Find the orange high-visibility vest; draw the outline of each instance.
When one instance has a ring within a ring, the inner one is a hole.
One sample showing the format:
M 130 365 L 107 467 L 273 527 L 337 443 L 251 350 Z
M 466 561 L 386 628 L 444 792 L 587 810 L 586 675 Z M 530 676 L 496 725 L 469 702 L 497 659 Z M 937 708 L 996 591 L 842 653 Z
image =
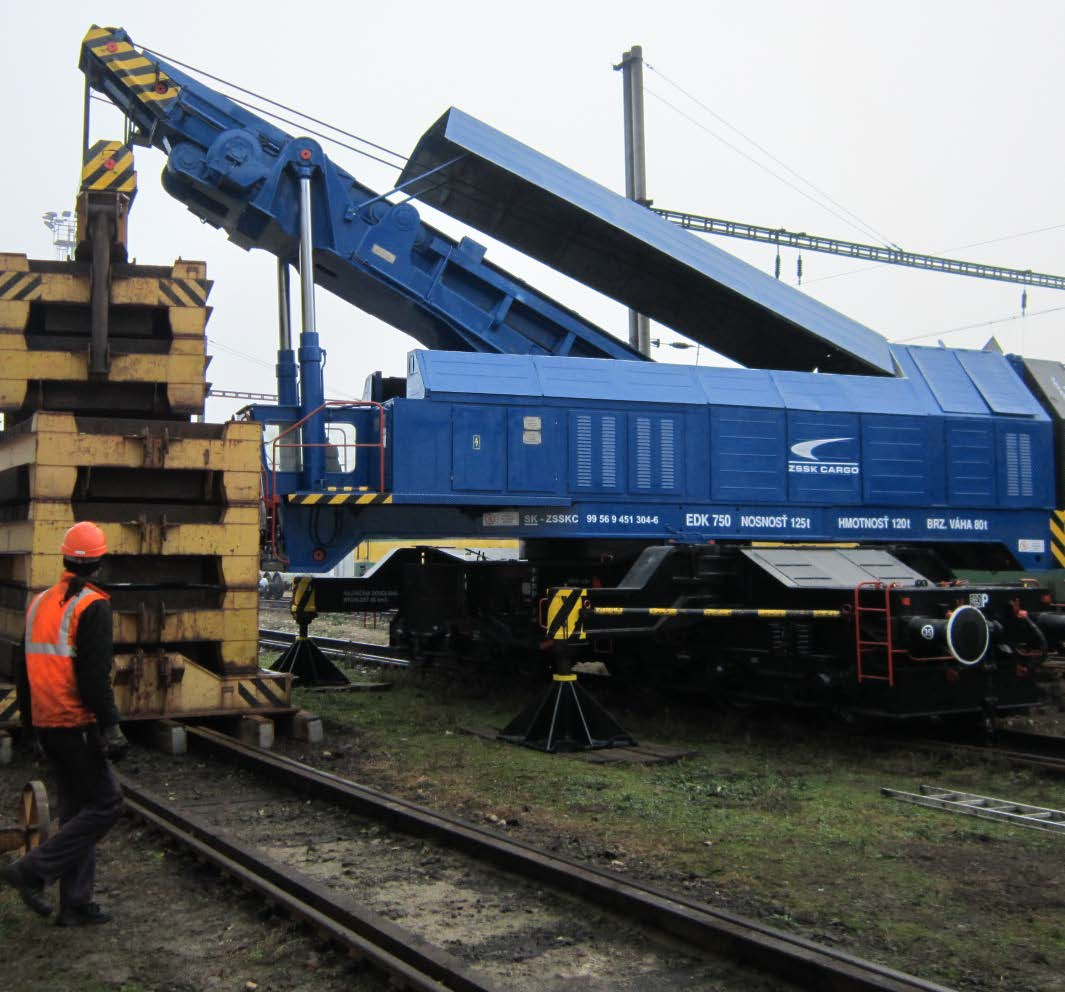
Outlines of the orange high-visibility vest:
M 86 608 L 96 601 L 110 599 L 101 590 L 88 585 L 66 602 L 62 602 L 72 575 L 65 572 L 59 583 L 35 597 L 27 611 L 25 642 L 26 669 L 30 686 L 32 723 L 39 727 L 75 727 L 95 723 L 95 715 L 83 703 L 78 690 L 74 667 L 78 621 Z

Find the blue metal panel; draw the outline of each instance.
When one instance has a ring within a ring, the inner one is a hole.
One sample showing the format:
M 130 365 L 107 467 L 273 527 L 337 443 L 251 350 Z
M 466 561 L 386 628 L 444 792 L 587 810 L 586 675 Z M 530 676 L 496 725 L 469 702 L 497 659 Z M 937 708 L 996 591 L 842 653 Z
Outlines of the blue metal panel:
M 711 494 L 715 500 L 746 501 L 755 503 L 778 502 L 786 499 L 786 423 L 784 411 L 749 407 L 716 406 L 710 410 Z
M 741 369 L 706 367 L 699 367 L 694 370 L 698 382 L 704 393 L 704 402 L 716 405 L 732 405 L 744 407 L 779 407 L 784 405 L 771 373 L 760 369 Z
M 862 416 L 863 492 L 864 500 L 871 505 L 884 504 L 915 506 L 930 505 L 932 488 L 930 474 L 937 460 L 931 458 L 928 420 L 922 417 L 880 416 Z
M 507 487 L 509 491 L 519 493 L 562 493 L 564 474 L 562 432 L 563 418 L 559 411 L 544 407 L 520 407 L 507 410 Z
M 959 361 L 955 352 L 945 349 L 911 347 L 908 350 L 942 410 L 947 413 L 976 414 L 986 414 L 989 408 Z
M 622 197 L 453 107 L 421 138 L 400 179 L 413 195 L 742 364 L 785 369 L 895 374 L 887 344 L 880 335 Z
M 999 421 L 996 426 L 996 436 L 998 473 L 997 478 L 999 500 L 1004 507 L 1030 507 L 1051 505 L 1054 498 L 1053 461 L 1045 455 L 1053 447 L 1053 433 L 1050 423 L 1027 423 L 1015 420 L 1011 422 Z
M 992 411 L 1001 414 L 1043 418 L 1045 414 L 1032 393 L 1025 387 L 1005 356 L 992 352 L 956 351 L 958 360 Z
M 951 505 L 966 506 L 994 506 L 996 494 L 995 447 L 994 425 L 991 420 L 966 420 L 948 422 L 946 429 L 947 480 L 947 500 Z
M 540 397 L 544 394 L 537 374 L 536 365 L 523 356 L 493 356 L 470 353 L 414 350 L 408 354 L 407 398 L 472 398 L 482 396 Z
M 506 425 L 504 408 L 489 406 L 453 406 L 452 411 L 452 465 L 453 489 L 460 491 L 479 491 L 498 493 L 505 491 L 506 470 Z
M 846 413 L 851 412 L 893 414 L 901 413 L 930 414 L 938 413 L 939 409 L 928 390 L 906 378 L 882 378 L 863 376 L 811 374 L 786 372 L 772 372 L 771 377 L 788 409 Z
M 685 472 L 683 491 L 685 498 L 693 500 L 707 500 L 710 496 L 710 457 L 711 443 L 709 431 L 709 409 L 687 409 L 684 415 L 684 430 L 685 444 L 683 456 L 683 464 Z
M 569 491 L 574 494 L 623 494 L 626 486 L 626 419 L 621 413 L 601 410 L 574 410 L 569 413 L 568 463 L 569 467 Z
M 693 369 L 688 366 L 631 362 L 545 358 L 537 357 L 534 362 L 545 397 L 569 398 L 590 400 L 597 399 L 616 401 L 620 399 L 636 402 L 703 405 L 705 400 L 693 377 Z
M 683 418 L 677 414 L 661 414 L 649 411 L 628 414 L 628 491 L 633 496 L 680 494 L 684 481 L 684 467 L 683 458 L 685 450 Z
M 447 407 L 405 399 L 397 399 L 391 402 L 392 412 L 387 450 L 387 462 L 391 468 L 388 485 L 394 491 L 409 493 L 444 493 L 451 489 L 452 441 L 452 429 L 450 411 Z
M 797 503 L 829 504 L 838 505 L 859 503 L 861 495 L 860 430 L 859 418 L 852 414 L 826 414 L 802 411 L 788 412 L 788 498 Z

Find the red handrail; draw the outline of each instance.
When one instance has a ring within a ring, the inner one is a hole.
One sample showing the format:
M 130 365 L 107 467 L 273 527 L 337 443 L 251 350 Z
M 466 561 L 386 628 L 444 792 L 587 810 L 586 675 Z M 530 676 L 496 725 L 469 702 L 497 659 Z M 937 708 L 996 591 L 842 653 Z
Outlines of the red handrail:
M 368 400 L 350 401 L 329 400 L 278 434 L 271 443 L 270 485 L 264 495 L 270 519 L 270 538 L 272 551 L 278 559 L 287 562 L 288 558 L 280 554 L 277 544 L 278 509 L 280 502 L 277 480 L 279 447 L 302 449 L 308 447 L 378 448 L 379 454 L 379 481 L 378 492 L 384 492 L 385 476 L 385 447 L 386 439 L 384 406 L 380 402 Z M 346 442 L 339 446 L 328 442 L 281 444 L 283 439 L 297 430 L 310 419 L 328 407 L 356 407 L 367 406 L 376 408 L 378 413 L 379 442 Z M 304 461 L 301 455 L 300 464 Z

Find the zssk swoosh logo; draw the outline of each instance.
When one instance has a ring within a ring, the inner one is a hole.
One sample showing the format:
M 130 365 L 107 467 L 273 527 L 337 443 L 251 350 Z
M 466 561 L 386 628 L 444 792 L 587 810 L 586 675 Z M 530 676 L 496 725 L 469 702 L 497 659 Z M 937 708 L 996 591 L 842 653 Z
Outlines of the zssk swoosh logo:
M 855 439 L 849 437 L 842 437 L 838 438 L 819 439 L 797 443 L 790 448 L 791 452 L 797 457 L 813 461 L 819 460 L 814 453 L 815 449 L 823 445 L 846 441 L 851 441 Z

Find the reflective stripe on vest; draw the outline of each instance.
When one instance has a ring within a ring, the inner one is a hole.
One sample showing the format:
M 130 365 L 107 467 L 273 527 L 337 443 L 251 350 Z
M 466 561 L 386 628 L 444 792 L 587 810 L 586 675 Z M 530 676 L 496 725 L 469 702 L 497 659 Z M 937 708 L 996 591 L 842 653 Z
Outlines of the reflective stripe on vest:
M 95 722 L 95 716 L 81 701 L 74 668 L 76 629 L 77 619 L 93 602 L 107 598 L 106 594 L 87 586 L 65 603 L 61 603 L 68 584 L 67 578 L 34 598 L 28 610 L 25 639 L 26 668 L 31 690 L 31 712 L 34 725 L 44 727 L 61 727 L 80 726 Z

